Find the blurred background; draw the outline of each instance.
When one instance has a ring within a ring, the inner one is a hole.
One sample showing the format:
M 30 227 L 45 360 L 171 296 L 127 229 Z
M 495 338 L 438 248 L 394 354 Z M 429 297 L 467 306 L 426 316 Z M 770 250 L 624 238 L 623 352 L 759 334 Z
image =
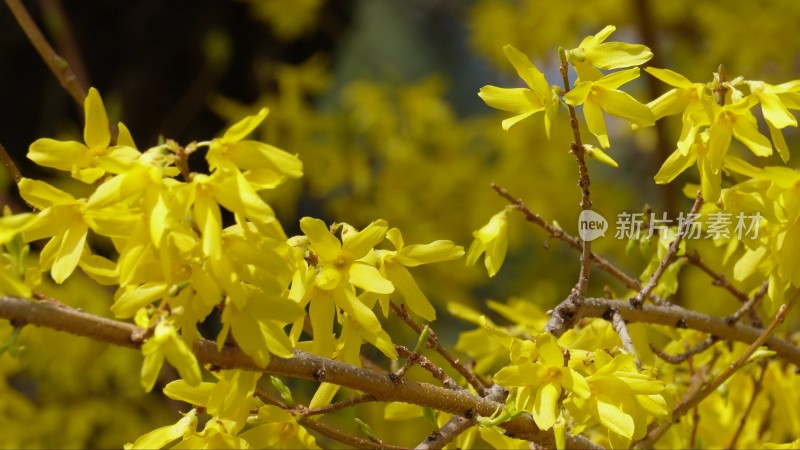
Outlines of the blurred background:
M 720 63 L 731 77 L 742 76 L 775 84 L 798 78 L 800 40 L 791 38 L 800 21 L 800 1 L 630 0 L 402 0 L 175 0 L 169 1 L 43 0 L 24 2 L 50 41 L 86 85 L 99 89 L 113 122 L 124 121 L 141 150 L 168 138 L 184 144 L 216 137 L 226 126 L 266 106 L 271 112 L 256 137 L 300 156 L 306 175 L 266 194 L 289 235 L 299 233 L 298 218 L 308 215 L 361 227 L 380 217 L 402 230 L 407 244 L 449 239 L 468 248 L 475 231 L 506 205 L 488 185 L 493 181 L 526 201 L 530 209 L 575 235 L 579 203 L 576 163 L 568 151 L 571 136 L 564 111 L 549 141 L 539 119 L 524 121 L 505 133 L 499 122 L 508 115 L 488 108 L 476 94 L 482 85 L 522 86 L 501 48 L 508 43 L 527 53 L 553 84 L 557 84 L 557 47 L 575 48 L 582 38 L 612 24 L 618 27 L 611 40 L 646 44 L 656 55 L 647 65 L 670 68 L 697 82 L 708 82 Z M 49 331 L 24 329 L 28 358 L 0 358 L 0 447 L 109 447 L 131 442 L 144 431 L 175 422 L 179 408 L 156 393 L 145 397 L 139 385 L 140 354 Z M 467 305 L 504 323 L 504 319 L 483 306 L 489 300 L 530 304 L 543 312 L 565 297 L 578 277 L 578 253 L 510 214 L 510 249 L 504 268 L 491 280 L 481 267 L 464 268 L 463 259 L 413 271 L 440 314 L 434 328 L 451 347 L 470 325 L 447 315 L 448 304 Z M 35 168 L 25 157 L 29 144 L 40 137 L 81 140 L 82 116 L 31 45 L 4 4 L 0 8 L 0 140 L 24 173 L 80 193 L 80 187 L 60 174 Z M 697 182 L 697 170 L 689 170 L 671 185 L 657 186 L 651 181 L 679 135 L 680 119 L 673 117 L 633 133 L 624 121 L 612 118 L 608 123 L 616 169 L 591 161 L 593 209 L 612 221 L 620 212 L 668 212 L 671 218 L 692 206 L 682 187 Z M 626 250 L 626 242 L 613 239 L 613 231 L 593 247 L 633 276 L 639 276 L 651 257 L 647 250 Z M 113 294 L 77 276 L 63 287 L 87 311 L 107 315 Z M 738 306 L 721 290 L 710 290 L 701 304 L 678 298 L 693 307 L 722 315 Z M 625 88 L 644 103 L 666 91 L 666 85 L 644 74 Z M 593 272 L 592 294 L 625 296 L 626 288 L 603 273 Z M 2 202 L 16 212 L 26 209 L 4 172 Z M 709 279 L 690 271 L 682 281 L 683 290 L 708 286 Z M 405 328 L 390 326 L 393 338 L 412 346 L 415 339 Z M 790 149 L 797 139 L 794 129 L 786 129 Z M 195 157 L 193 169 L 203 170 L 202 158 Z M 778 156 L 757 163 L 780 165 Z M 707 264 L 721 269 L 722 260 L 708 259 Z M 9 326 L 0 323 L 0 336 L 6 336 Z M 712 244 L 697 242 L 700 251 Z M 598 144 L 585 132 L 585 141 Z

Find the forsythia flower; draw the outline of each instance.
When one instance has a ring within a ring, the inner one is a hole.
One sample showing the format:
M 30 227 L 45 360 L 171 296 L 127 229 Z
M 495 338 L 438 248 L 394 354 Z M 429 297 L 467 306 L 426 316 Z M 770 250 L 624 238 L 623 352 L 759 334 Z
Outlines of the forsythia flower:
M 593 81 L 579 81 L 572 90 L 565 94 L 564 99 L 569 105 L 576 106 L 582 104 L 585 118 L 589 131 L 595 135 L 603 148 L 610 148 L 603 112 L 628 120 L 639 126 L 649 126 L 654 124 L 653 112 L 647 106 L 640 103 L 628 94 L 618 89 L 621 85 L 639 77 L 639 68 L 632 68 L 627 70 L 616 72 Z
M 523 53 L 510 45 L 506 45 L 503 49 L 507 57 L 515 68 L 519 76 L 527 84 L 529 88 L 501 88 L 489 85 L 485 86 L 480 89 L 479 95 L 490 107 L 518 114 L 511 118 L 503 120 L 502 125 L 503 129 L 507 130 L 516 123 L 540 111 L 545 111 L 545 128 L 548 138 L 550 135 L 551 125 L 556 116 L 559 104 L 558 96 L 548 84 L 544 76 Z
M 649 74 L 670 85 L 675 87 L 647 104 L 652 111 L 656 120 L 671 115 L 682 114 L 682 130 L 677 144 L 678 148 L 685 157 L 688 153 L 690 148 L 693 144 L 701 126 L 709 123 L 708 118 L 711 114 L 711 106 L 712 100 L 710 95 L 705 93 L 706 85 L 699 83 L 694 83 L 683 76 L 671 70 L 649 67 L 645 69 Z M 703 110 L 707 114 L 702 114 Z
M 71 275 L 80 262 L 91 265 L 89 252 L 85 250 L 89 227 L 86 216 L 90 211 L 84 199 L 76 199 L 69 194 L 41 181 L 22 178 L 19 183 L 20 195 L 30 204 L 41 211 L 32 220 L 24 224 L 25 240 L 29 242 L 47 237 L 52 237 L 45 246 L 40 255 L 42 270 L 51 270 L 51 275 L 55 282 L 60 284 Z M 101 225 L 100 231 L 112 232 Z
M 618 42 L 604 42 L 617 28 L 609 24 L 598 33 L 584 38 L 577 48 L 568 51 L 568 57 L 582 80 L 586 79 L 580 69 L 585 65 L 590 65 L 599 69 L 609 70 L 640 65 L 651 59 L 653 55 L 649 48 L 643 45 Z
M 308 238 L 309 248 L 316 257 L 316 262 L 308 268 L 310 289 L 299 295 L 306 301 L 310 300 L 309 314 L 315 331 L 315 344 L 320 349 L 325 349 L 323 354 L 328 357 L 334 348 L 332 329 L 335 312 L 334 306 L 342 310 L 359 325 L 359 331 L 366 340 L 372 343 L 389 357 L 396 359 L 397 355 L 388 335 L 383 329 L 375 313 L 355 295 L 355 286 L 373 294 L 391 294 L 395 288 L 373 265 L 363 260 L 372 251 L 373 247 L 384 239 L 388 228 L 386 221 L 380 220 L 373 222 L 358 233 L 349 226 L 342 233 L 342 243 L 333 235 L 323 221 L 305 216 L 300 222 L 300 227 Z M 293 289 L 305 289 L 302 275 L 293 282 Z
M 269 109 L 263 108 L 256 115 L 248 116 L 232 126 L 219 138 L 212 140 L 206 158 L 212 171 L 221 168 L 225 169 L 234 166 L 245 171 L 245 177 L 255 190 L 272 188 L 283 182 L 287 177 L 296 178 L 302 176 L 302 163 L 297 157 L 266 143 L 243 139 L 255 129 L 266 117 Z
M 436 315 L 433 307 L 419 288 L 406 267 L 414 267 L 420 265 L 456 259 L 464 255 L 463 247 L 454 245 L 454 242 L 441 240 L 423 245 L 413 245 L 405 246 L 401 232 L 396 227 L 387 232 L 387 237 L 394 245 L 397 251 L 379 250 L 375 253 L 380 263 L 380 272 L 387 279 L 392 282 L 396 289 L 403 297 L 410 310 L 429 321 L 435 320 Z M 388 295 L 378 296 L 383 300 L 384 311 L 388 310 Z
M 708 144 L 709 137 L 707 130 L 695 136 L 695 140 L 685 153 L 679 149 L 675 150 L 665 161 L 659 171 L 655 176 L 655 182 L 658 184 L 667 184 L 690 166 L 696 162 L 700 174 L 701 182 L 701 189 L 704 200 L 709 203 L 715 203 L 719 198 L 721 190 L 721 172 L 713 170 L 711 161 L 709 157 Z
M 776 86 L 759 81 L 746 81 L 750 88 L 752 95 L 756 96 L 761 106 L 763 115 L 770 131 L 771 138 L 783 161 L 787 162 L 790 156 L 788 147 L 780 130 L 788 126 L 797 127 L 797 121 L 787 108 L 799 109 L 796 103 L 797 97 L 800 90 L 800 81 L 796 80 Z
M 468 251 L 466 262 L 467 265 L 473 265 L 481 254 L 485 253 L 484 263 L 490 277 L 494 277 L 502 265 L 506 254 L 508 245 L 507 230 L 507 210 L 503 210 L 492 217 L 489 222 L 480 229 L 472 233 L 475 238 Z
M 47 138 L 38 139 L 29 148 L 28 158 L 40 165 L 70 172 L 74 178 L 87 183 L 93 183 L 105 174 L 105 169 L 96 166 L 95 157 L 105 155 L 119 147 L 109 147 L 111 140 L 111 135 L 106 111 L 98 91 L 94 88 L 90 88 L 84 103 L 85 117 L 84 140 L 85 144 L 72 141 L 63 142 Z M 119 123 L 119 145 L 132 146 L 133 141 L 128 130 L 123 124 Z
M 729 147 L 732 136 L 750 149 L 757 156 L 768 156 L 772 154 L 772 146 L 768 138 L 760 133 L 757 128 L 756 119 L 749 110 L 756 104 L 756 97 L 748 96 L 734 103 L 723 106 L 712 104 L 713 110 L 713 120 L 709 129 L 708 152 L 711 168 L 714 172 L 718 172 L 722 166 L 722 162 Z
M 199 366 L 195 357 L 190 348 L 178 335 L 174 326 L 168 320 L 160 320 L 156 326 L 153 335 L 142 346 L 141 351 L 145 358 L 142 366 L 141 381 L 146 391 L 152 390 L 165 358 L 177 369 L 182 379 L 190 385 L 196 385 L 200 383 L 201 377 Z
M 579 398 L 569 397 L 565 403 L 571 414 L 578 422 L 588 423 L 587 414 L 610 430 L 614 448 L 629 447 L 631 439 L 642 439 L 647 431 L 648 416 L 664 417 L 670 412 L 662 395 L 665 387 L 664 382 L 655 379 L 646 373 L 640 373 L 635 366 L 635 357 L 630 354 L 622 354 L 612 357 L 603 350 L 598 350 L 593 353 L 593 367 L 595 371 L 584 380 L 588 384 L 587 395 Z
M 554 336 L 548 333 L 543 333 L 536 337 L 535 348 L 539 355 L 532 356 L 530 352 L 515 352 L 512 346 L 512 365 L 503 368 L 493 377 L 494 381 L 503 386 L 516 388 L 516 397 L 517 409 L 530 411 L 537 426 L 544 430 L 551 429 L 559 415 L 558 402 L 563 388 L 584 399 L 590 396 L 589 385 L 584 377 L 573 369 L 565 365 L 564 355 Z

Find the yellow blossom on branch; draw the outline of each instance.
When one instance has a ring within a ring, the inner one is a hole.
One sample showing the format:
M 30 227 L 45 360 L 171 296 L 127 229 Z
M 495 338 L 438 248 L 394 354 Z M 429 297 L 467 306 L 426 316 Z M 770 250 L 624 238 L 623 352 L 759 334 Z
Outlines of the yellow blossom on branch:
M 622 85 L 639 77 L 639 68 L 632 68 L 610 74 L 594 81 L 580 81 L 564 97 L 565 102 L 572 106 L 583 105 L 583 112 L 589 131 L 595 135 L 603 148 L 610 148 L 603 112 L 613 116 L 623 118 L 639 126 L 652 126 L 655 120 L 651 110 L 628 94 L 618 89 Z
M 503 49 L 507 57 L 514 67 L 522 80 L 527 84 L 529 88 L 502 88 L 489 85 L 482 87 L 478 95 L 491 107 L 517 114 L 516 116 L 503 120 L 502 125 L 503 129 L 507 130 L 516 123 L 540 111 L 545 111 L 545 129 L 549 138 L 552 124 L 557 113 L 559 104 L 558 96 L 548 84 L 544 76 L 523 53 L 510 45 L 506 45 Z

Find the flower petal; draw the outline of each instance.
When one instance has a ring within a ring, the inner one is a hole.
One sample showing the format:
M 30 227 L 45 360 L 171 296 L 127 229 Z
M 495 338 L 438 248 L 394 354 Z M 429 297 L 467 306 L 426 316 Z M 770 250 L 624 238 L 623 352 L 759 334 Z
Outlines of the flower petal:
M 71 171 L 73 167 L 85 167 L 91 164 L 91 156 L 89 150 L 85 145 L 78 142 L 70 141 L 59 141 L 47 138 L 43 138 L 35 141 L 30 145 L 27 157 L 40 166 L 53 168 L 65 171 Z
M 93 86 L 89 91 L 84 103 L 85 116 L 84 141 L 89 148 L 94 149 L 104 149 L 108 147 L 111 138 L 108 118 L 106 112 L 103 102 L 98 91 Z
M 363 257 L 378 244 L 385 239 L 386 234 L 388 230 L 388 223 L 382 218 L 371 223 L 359 232 L 343 232 L 342 237 L 342 249 L 350 254 L 353 259 L 359 259 Z
M 733 124 L 733 134 L 735 138 L 747 146 L 755 155 L 764 157 L 772 154 L 772 146 L 768 138 L 760 133 L 758 130 L 753 116 L 749 114 L 742 116 L 737 116 Z
M 554 424 L 557 417 L 557 401 L 561 393 L 561 386 L 549 383 L 541 386 L 537 391 L 535 396 L 533 410 L 531 411 L 535 422 L 538 427 L 543 430 L 549 430 Z
M 502 88 L 490 85 L 486 85 L 481 88 L 478 94 L 488 106 L 505 111 L 521 114 L 530 114 L 544 109 L 544 105 L 533 93 L 530 89 L 524 88 Z
M 598 420 L 611 431 L 615 433 L 623 436 L 629 439 L 632 438 L 635 426 L 632 417 L 625 413 L 617 407 L 611 404 L 598 399 L 596 403 L 597 407 Z
M 315 253 L 325 260 L 333 260 L 341 249 L 341 244 L 337 238 L 331 234 L 329 229 L 324 222 L 318 219 L 309 217 L 305 217 L 300 220 L 300 227 L 303 232 L 308 238 Z
M 452 241 L 446 240 L 438 240 L 428 244 L 416 244 L 405 247 L 399 250 L 397 254 L 392 260 L 407 267 L 414 267 L 423 264 L 427 264 L 457 259 L 464 255 L 464 251 L 463 247 L 455 245 Z
M 396 289 L 404 298 L 409 309 L 427 321 L 431 321 L 435 320 L 436 316 L 435 310 L 418 286 L 411 275 L 405 267 L 391 262 L 386 262 L 384 268 L 387 277 L 393 284 Z
M 21 196 L 29 203 L 38 209 L 43 210 L 54 205 L 64 205 L 73 204 L 77 201 L 71 195 L 42 181 L 25 178 L 21 178 L 18 184 Z
M 249 134 L 265 119 L 269 112 L 268 108 L 262 108 L 257 114 L 246 117 L 230 127 L 223 135 L 222 140 L 227 143 L 240 141 Z
M 86 224 L 82 222 L 77 223 L 73 223 L 68 227 L 60 238 L 59 246 L 53 266 L 51 270 L 51 276 L 57 284 L 61 284 L 68 277 L 73 273 L 79 262 L 84 249 L 88 228 Z
M 620 42 L 607 42 L 586 49 L 585 52 L 587 62 L 600 69 L 614 69 L 640 65 L 652 58 L 653 54 L 648 47 L 638 44 L 632 44 Z
M 689 152 L 685 155 L 679 150 L 675 150 L 664 162 L 654 178 L 657 184 L 665 184 L 670 182 L 680 174 L 690 167 L 695 162 L 697 158 L 696 152 Z
M 391 281 L 384 278 L 376 268 L 365 263 L 356 262 L 350 267 L 349 274 L 351 283 L 363 290 L 379 294 L 389 294 L 394 292 L 394 286 Z
M 776 94 L 764 91 L 757 95 L 761 104 L 764 117 L 767 122 L 772 126 L 776 128 L 781 129 L 787 126 L 797 126 L 797 122 L 793 115 L 786 108 Z
M 693 88 L 693 83 L 682 75 L 671 70 L 652 67 L 648 67 L 644 69 L 653 76 L 662 81 L 670 85 L 678 88 L 687 89 Z
M 655 120 L 652 112 L 649 107 L 639 102 L 625 92 L 618 90 L 600 90 L 599 101 L 601 108 L 610 115 L 626 119 L 641 127 L 653 125 Z
M 610 145 L 604 119 L 603 113 L 601 109 L 595 102 L 587 101 L 584 105 L 583 112 L 589 130 L 598 140 L 602 148 L 606 148 L 610 147 Z
M 534 80 L 534 74 L 538 74 L 541 75 L 541 72 L 537 69 L 526 55 L 517 49 L 510 45 L 505 45 L 503 48 L 504 53 L 515 69 L 518 75 L 529 87 L 533 87 L 537 83 Z

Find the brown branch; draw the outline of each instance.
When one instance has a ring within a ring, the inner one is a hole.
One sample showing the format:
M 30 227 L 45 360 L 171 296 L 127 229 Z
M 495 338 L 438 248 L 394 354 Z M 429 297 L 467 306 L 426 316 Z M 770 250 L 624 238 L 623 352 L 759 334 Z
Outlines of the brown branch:
M 482 396 L 487 393 L 488 383 L 484 384 L 478 378 L 474 372 L 467 367 L 451 354 L 440 342 L 435 332 L 429 328 L 428 341 L 428 345 L 443 357 L 458 373 L 462 375 L 471 386 Z M 399 306 L 392 301 L 390 305 L 395 314 L 418 334 L 423 333 L 424 327 L 412 319 L 409 315 L 404 305 Z
M 87 88 L 83 86 L 81 81 L 72 70 L 66 60 L 56 53 L 30 15 L 26 8 L 20 0 L 6 0 L 6 3 L 22 29 L 43 60 L 58 80 L 61 85 L 70 95 L 80 108 L 83 108 L 83 103 L 87 93 Z
M 500 196 L 516 206 L 518 210 L 522 213 L 526 220 L 542 228 L 547 231 L 550 237 L 558 239 L 564 242 L 575 250 L 582 251 L 582 245 L 579 239 L 567 233 L 563 230 L 548 223 L 538 214 L 532 212 L 526 205 L 522 199 L 514 197 L 504 188 L 503 188 L 492 182 L 491 186 Z M 594 266 L 606 272 L 623 283 L 627 287 L 633 291 L 639 291 L 643 288 L 640 281 L 627 275 L 607 260 L 592 252 L 590 255 Z M 656 304 L 666 303 L 661 297 L 651 292 L 648 297 Z
M 40 0 L 39 3 L 41 7 L 44 25 L 50 35 L 52 36 L 58 50 L 64 57 L 74 72 L 77 78 L 84 86 L 89 85 L 89 77 L 81 55 L 80 48 L 77 43 L 69 20 L 63 7 L 61 0 Z
M 594 317 L 601 318 L 606 316 L 609 310 L 616 310 L 628 323 L 637 322 L 665 325 L 672 327 L 691 329 L 708 333 L 724 340 L 730 340 L 749 344 L 757 340 L 764 330 L 741 324 L 729 325 L 725 319 L 717 318 L 681 307 L 676 305 L 660 306 L 646 304 L 639 308 L 634 307 L 628 302 L 613 299 L 587 298 L 577 311 L 575 320 L 586 317 Z M 800 368 L 800 348 L 791 342 L 774 337 L 768 337 L 764 343 L 768 348 L 774 351 L 780 357 Z M 553 330 L 560 336 L 565 330 Z
M 200 338 L 192 347 L 198 362 L 224 369 L 249 370 L 321 382 L 327 382 L 374 395 L 377 401 L 400 401 L 459 415 L 470 412 L 487 417 L 504 407 L 502 403 L 479 397 L 464 390 L 451 390 L 430 384 L 407 380 L 392 381 L 388 375 L 296 350 L 292 359 L 273 356 L 266 367 L 260 367 L 237 347 L 226 346 L 219 350 L 214 342 Z M 29 324 L 51 328 L 125 347 L 139 349 L 143 341 L 132 337 L 142 335 L 144 330 L 132 324 L 104 318 L 66 307 L 14 297 L 2 296 L 0 300 L 0 316 L 17 325 Z M 509 435 L 538 443 L 543 446 L 554 447 L 555 441 L 553 432 L 540 430 L 535 424 L 531 415 L 525 414 L 501 425 Z M 571 448 L 601 448 L 584 437 L 568 435 L 566 444 Z
M 474 413 L 470 412 L 464 416 L 454 416 L 438 430 L 432 433 L 422 442 L 414 450 L 437 450 L 442 448 L 453 440 L 459 435 L 467 430 L 476 424 L 476 417 Z M 489 393 L 486 398 L 500 403 L 504 403 L 509 391 L 497 385 L 494 385 L 489 389 Z
M 3 145 L 0 143 L 0 157 L 8 173 L 14 181 L 17 185 L 22 177 L 20 172 L 13 160 L 7 152 Z
M 671 425 L 679 420 L 684 414 L 697 405 L 744 366 L 755 351 L 761 346 L 768 342 L 772 333 L 778 324 L 782 323 L 786 315 L 800 298 L 800 290 L 797 290 L 789 302 L 782 305 L 771 323 L 762 331 L 758 335 L 737 361 L 727 367 L 722 373 L 691 397 L 682 399 L 674 409 L 669 421 L 651 429 L 645 437 L 637 445 L 642 447 L 649 448 L 668 430 Z
M 610 319 L 612 326 L 619 336 L 621 340 L 623 349 L 635 357 L 635 363 L 638 369 L 641 370 L 641 363 L 636 351 L 631 337 L 627 329 L 625 321 L 617 310 L 611 310 Z
M 768 292 L 769 281 L 764 281 L 758 291 L 739 308 L 735 313 L 725 319 L 730 323 L 735 323 L 739 321 L 744 314 L 749 314 L 753 312 L 753 308 L 757 306 Z
M 318 408 L 310 408 L 300 405 L 290 409 L 287 409 L 287 412 L 298 413 L 305 417 L 316 415 L 326 414 L 334 412 L 363 403 L 371 402 L 377 400 L 372 394 L 363 394 L 358 396 L 353 397 Z
M 661 277 L 673 261 L 679 249 L 681 241 L 692 225 L 692 220 L 687 220 L 682 223 L 677 235 L 670 244 L 666 254 L 655 271 L 651 276 L 648 282 L 636 296 L 629 300 L 634 307 L 640 307 L 653 289 L 658 285 Z M 698 191 L 695 201 L 688 216 L 693 218 L 703 203 L 702 193 Z
M 579 175 L 578 185 L 581 190 L 581 201 L 580 206 L 583 211 L 589 210 L 592 205 L 589 188 L 591 183 L 585 160 L 585 151 L 581 140 L 580 129 L 576 113 L 573 106 L 567 104 L 574 140 L 571 146 L 571 152 L 575 156 L 578 167 Z M 586 294 L 589 282 L 592 254 L 590 241 L 582 241 L 579 278 L 572 296 L 578 298 L 583 298 Z M 563 93 L 566 94 L 571 90 L 568 74 L 569 67 L 566 55 L 563 49 L 559 49 L 560 66 L 559 70 L 562 76 L 564 88 Z
M 414 352 L 403 346 L 396 345 L 395 347 L 400 357 L 406 359 L 407 361 L 403 368 L 403 373 L 395 372 L 395 376 L 401 377 L 403 374 L 411 365 L 416 364 L 428 371 L 431 375 L 442 383 L 443 387 L 453 390 L 460 390 L 462 389 L 455 380 L 454 380 L 440 367 L 421 354 Z

